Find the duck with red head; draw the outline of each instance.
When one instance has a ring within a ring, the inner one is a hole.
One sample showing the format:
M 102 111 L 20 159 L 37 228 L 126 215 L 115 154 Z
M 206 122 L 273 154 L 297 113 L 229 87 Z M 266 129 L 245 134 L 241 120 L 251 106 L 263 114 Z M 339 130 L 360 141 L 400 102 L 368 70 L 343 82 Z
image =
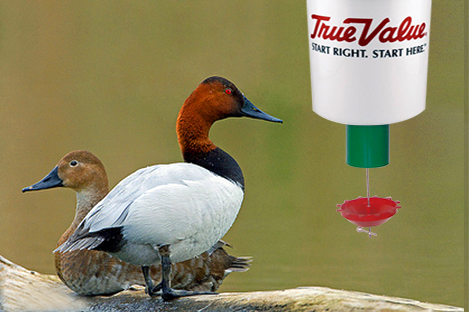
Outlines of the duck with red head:
M 181 109 L 178 117 L 176 126 L 179 143 L 185 162 L 197 164 L 215 173 L 238 183 L 244 188 L 244 180 L 241 169 L 235 160 L 228 154 L 215 145 L 209 138 L 209 132 L 212 125 L 215 121 L 230 117 L 248 117 L 261 119 L 274 122 L 282 122 L 281 120 L 266 114 L 254 106 L 238 89 L 233 83 L 224 78 L 215 76 L 207 79 L 199 85 L 187 99 Z
M 171 286 L 171 264 L 187 260 L 209 249 L 225 235 L 235 220 L 244 197 L 244 180 L 240 167 L 232 157 L 212 143 L 208 137 L 211 125 L 218 120 L 230 117 L 250 117 L 275 122 L 283 122 L 259 110 L 227 79 L 219 77 L 212 77 L 203 81 L 184 102 L 177 121 L 177 134 L 185 162 L 152 166 L 137 171 L 124 179 L 88 213 L 71 237 L 55 251 L 63 252 L 86 249 L 105 251 L 126 262 L 141 266 L 145 280 L 147 292 L 152 296 L 156 295 L 156 290 L 162 289 L 162 298 L 167 301 L 178 297 L 214 293 L 195 291 L 174 290 Z M 155 287 L 149 273 L 149 267 L 153 264 L 162 264 L 162 282 Z
M 145 284 L 140 267 L 120 260 L 103 251 L 83 249 L 65 253 L 59 252 L 55 253 L 55 266 L 57 274 L 68 287 L 80 295 L 110 295 L 126 289 L 135 284 L 144 286 Z M 78 150 L 69 153 L 62 158 L 51 172 L 40 181 L 24 189 L 25 192 L 61 187 L 73 189 L 76 193 L 77 201 L 74 220 L 58 241 L 57 246 L 63 244 L 73 233 L 89 211 L 109 192 L 107 175 L 103 164 L 95 155 L 88 151 Z M 223 242 L 218 242 L 209 252 L 205 252 L 197 257 L 181 262 L 172 265 L 172 278 L 171 283 L 175 289 L 213 291 L 217 290 L 226 276 L 232 272 L 243 272 L 249 269 L 251 259 L 245 257 L 237 258 L 226 253 Z M 152 265 L 150 269 L 151 279 L 161 279 L 161 267 Z

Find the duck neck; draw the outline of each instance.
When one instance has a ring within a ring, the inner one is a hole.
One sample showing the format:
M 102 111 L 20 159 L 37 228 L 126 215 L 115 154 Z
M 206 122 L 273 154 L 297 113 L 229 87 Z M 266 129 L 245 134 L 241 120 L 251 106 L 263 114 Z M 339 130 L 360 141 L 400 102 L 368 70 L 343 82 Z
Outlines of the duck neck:
M 78 192 L 76 194 L 77 203 L 74 220 L 72 224 L 78 225 L 84 218 L 93 207 L 105 196 L 107 192 L 97 192 L 93 190 L 86 189 Z
M 93 186 L 76 191 L 77 202 L 74 219 L 72 223 L 60 239 L 57 245 L 59 246 L 69 238 L 74 232 L 78 226 L 91 209 L 103 198 L 106 196 L 109 191 L 108 186 L 104 185 L 99 186 L 91 185 Z
M 178 137 L 178 141 L 184 158 L 185 160 L 186 155 L 203 153 L 207 153 L 216 148 L 215 144 L 209 139 L 209 132 L 213 122 L 211 121 L 207 121 L 203 116 L 193 115 L 188 118 L 187 114 L 185 114 L 185 110 L 181 110 L 177 121 L 176 128 Z
M 228 179 L 239 185 L 244 191 L 244 179 L 241 169 L 236 161 L 227 153 L 215 145 L 209 138 L 209 132 L 212 125 L 217 119 L 210 118 L 209 115 L 198 114 L 196 110 L 188 110 L 185 102 L 179 114 L 176 127 L 180 147 L 185 162 L 192 163 L 203 167 L 211 171 L 216 174 Z

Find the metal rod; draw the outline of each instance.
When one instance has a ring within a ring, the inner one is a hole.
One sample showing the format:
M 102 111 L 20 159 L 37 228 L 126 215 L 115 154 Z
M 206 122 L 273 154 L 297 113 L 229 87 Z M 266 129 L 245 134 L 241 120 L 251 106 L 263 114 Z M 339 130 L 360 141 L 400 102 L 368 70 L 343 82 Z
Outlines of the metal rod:
M 369 168 L 366 168 L 366 175 L 367 191 L 367 202 L 369 208 L 370 205 L 370 193 L 369 176 Z
M 371 239 L 371 236 L 377 236 L 377 234 L 372 232 L 371 231 L 371 227 L 369 227 L 369 230 L 367 230 L 364 228 L 360 226 L 358 226 L 356 230 L 357 232 L 361 232 L 368 233 L 368 234 Z

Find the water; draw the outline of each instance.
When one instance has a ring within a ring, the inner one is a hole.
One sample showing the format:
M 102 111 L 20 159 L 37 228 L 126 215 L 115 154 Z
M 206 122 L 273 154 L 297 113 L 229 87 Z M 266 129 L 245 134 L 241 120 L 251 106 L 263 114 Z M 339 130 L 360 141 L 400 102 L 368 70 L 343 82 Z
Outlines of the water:
M 233 80 L 250 100 L 261 109 L 284 120 L 283 125 L 245 119 L 232 119 L 216 123 L 211 132 L 211 140 L 235 157 L 243 169 L 246 181 L 246 196 L 239 217 L 225 239 L 234 245 L 233 255 L 253 255 L 253 266 L 247 273 L 230 275 L 220 291 L 244 291 L 278 289 L 312 285 L 368 292 L 460 306 L 464 304 L 464 169 L 463 65 L 463 2 L 435 0 L 433 4 L 427 110 L 409 121 L 391 125 L 391 163 L 387 167 L 369 170 L 371 194 L 401 200 L 402 209 L 388 222 L 371 230 L 379 235 L 370 239 L 339 215 L 336 205 L 366 194 L 365 170 L 345 165 L 345 126 L 327 121 L 312 113 L 305 2 L 301 1 L 259 1 L 241 1 L 117 2 L 5 1 L 0 3 L 0 63 L 2 104 L 0 108 L 0 254 L 25 267 L 45 273 L 54 273 L 52 249 L 73 218 L 75 198 L 71 190 L 62 189 L 23 194 L 20 189 L 37 181 L 47 174 L 64 154 L 74 149 L 87 149 L 99 156 L 107 168 L 112 186 L 135 169 L 152 164 L 181 161 L 174 127 L 177 113 L 184 100 L 203 78 L 216 74 Z

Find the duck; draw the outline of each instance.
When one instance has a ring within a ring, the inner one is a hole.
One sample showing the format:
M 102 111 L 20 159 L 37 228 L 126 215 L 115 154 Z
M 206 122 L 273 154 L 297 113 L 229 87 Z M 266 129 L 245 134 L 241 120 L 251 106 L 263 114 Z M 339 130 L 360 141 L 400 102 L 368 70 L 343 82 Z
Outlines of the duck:
M 281 119 L 271 116 L 254 106 L 232 82 L 225 78 L 213 75 L 201 82 L 182 104 L 176 123 L 176 131 L 184 162 L 155 165 L 140 169 L 123 179 L 86 215 L 75 231 L 55 252 L 67 252 L 84 249 L 105 251 L 125 262 L 140 266 L 146 285 L 146 292 L 152 297 L 158 296 L 160 289 L 162 300 L 167 301 L 186 296 L 217 294 L 217 292 L 178 290 L 171 287 L 171 264 L 188 260 L 208 250 L 226 234 L 236 219 L 244 197 L 245 187 L 244 178 L 240 167 L 233 157 L 213 143 L 209 138 L 209 131 L 214 122 L 230 117 L 248 117 L 272 122 L 281 123 Z M 155 286 L 149 272 L 150 265 L 161 265 L 162 274 L 161 281 Z
M 111 295 L 127 289 L 134 285 L 146 286 L 140 267 L 120 260 L 103 251 L 83 249 L 65 253 L 59 252 L 55 253 L 55 269 L 58 276 L 66 286 L 78 294 L 86 296 Z M 103 198 L 109 193 L 109 186 L 107 174 L 104 166 L 100 159 L 91 152 L 84 150 L 75 150 L 64 155 L 51 172 L 38 182 L 21 190 L 27 192 L 60 187 L 65 187 L 75 191 L 77 202 L 73 221 L 57 242 L 57 247 L 67 241 L 90 210 Z M 228 254 L 224 249 L 228 244 L 220 240 L 209 250 L 189 260 L 172 265 L 172 276 L 171 283 L 175 289 L 206 291 L 216 291 L 229 273 L 233 272 L 245 272 L 250 268 L 251 257 L 236 257 Z M 150 275 L 152 279 L 157 280 L 161 278 L 161 268 L 153 265 L 150 268 Z

